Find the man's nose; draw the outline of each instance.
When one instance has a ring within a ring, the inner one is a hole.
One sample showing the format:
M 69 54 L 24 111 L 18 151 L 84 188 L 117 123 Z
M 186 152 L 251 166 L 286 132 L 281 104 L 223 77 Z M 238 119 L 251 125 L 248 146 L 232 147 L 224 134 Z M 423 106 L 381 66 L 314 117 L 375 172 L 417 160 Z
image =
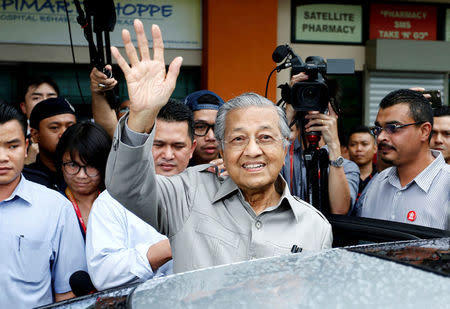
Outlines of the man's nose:
M 252 157 L 260 155 L 262 152 L 260 145 L 256 142 L 256 139 L 252 138 L 250 138 L 248 143 L 245 147 L 244 152 L 245 155 L 252 156 Z
M 213 128 L 210 128 L 207 133 L 205 137 L 207 141 L 208 140 L 211 141 L 215 141 L 215 137 Z
M 6 162 L 8 161 L 8 157 L 7 152 L 3 147 L 0 147 L 0 162 Z
M 174 158 L 174 152 L 172 148 L 173 147 L 167 146 L 165 148 L 164 146 L 163 153 L 163 158 L 167 160 L 170 160 Z

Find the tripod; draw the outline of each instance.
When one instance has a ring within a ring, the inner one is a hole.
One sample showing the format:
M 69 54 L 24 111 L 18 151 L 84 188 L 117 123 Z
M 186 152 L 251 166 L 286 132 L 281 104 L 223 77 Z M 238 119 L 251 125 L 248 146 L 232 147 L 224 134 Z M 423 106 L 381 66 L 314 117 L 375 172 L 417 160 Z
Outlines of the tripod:
M 305 134 L 302 129 L 301 139 L 303 143 L 305 151 L 303 153 L 303 159 L 306 169 L 307 191 L 306 189 L 308 200 L 311 204 L 325 215 L 330 214 L 330 208 L 328 188 L 328 171 L 329 159 L 327 150 L 319 147 L 320 132 L 309 132 Z M 304 123 L 304 118 L 296 114 L 297 123 Z
M 110 39 L 109 32 L 113 32 L 116 21 L 116 14 L 113 0 L 84 0 L 83 5 L 84 3 L 85 12 L 82 10 L 79 0 L 74 0 L 78 15 L 77 21 L 83 29 L 85 38 L 88 42 L 90 59 L 90 64 L 94 67 L 106 74 L 108 78 L 112 78 L 112 72 L 104 68 L 106 64 L 112 64 L 110 45 Z M 114 92 L 114 90 L 107 90 L 105 94 L 106 99 L 111 108 L 116 108 L 119 104 L 118 96 Z M 93 32 L 95 32 L 97 44 L 94 43 Z

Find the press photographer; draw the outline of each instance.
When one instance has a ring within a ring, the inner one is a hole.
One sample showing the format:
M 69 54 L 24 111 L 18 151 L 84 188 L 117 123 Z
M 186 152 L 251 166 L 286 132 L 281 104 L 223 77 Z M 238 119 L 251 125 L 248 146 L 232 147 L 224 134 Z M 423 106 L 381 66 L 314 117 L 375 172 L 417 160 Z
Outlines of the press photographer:
M 289 148 L 282 174 L 290 187 L 292 194 L 310 202 L 323 213 L 346 214 L 356 198 L 358 190 L 359 178 L 359 170 L 356 164 L 342 157 L 338 133 L 337 121 L 338 117 L 334 102 L 334 96 L 330 96 L 325 74 L 344 74 L 353 73 L 353 60 L 349 59 L 335 60 L 328 60 L 328 64 L 320 57 L 308 57 L 305 64 L 286 44 L 283 48 L 277 47 L 273 56 L 274 62 L 280 62 L 286 57 L 286 61 L 277 68 L 292 67 L 293 75 L 289 85 L 281 86 L 283 99 L 286 103 L 286 113 L 292 130 L 296 134 Z

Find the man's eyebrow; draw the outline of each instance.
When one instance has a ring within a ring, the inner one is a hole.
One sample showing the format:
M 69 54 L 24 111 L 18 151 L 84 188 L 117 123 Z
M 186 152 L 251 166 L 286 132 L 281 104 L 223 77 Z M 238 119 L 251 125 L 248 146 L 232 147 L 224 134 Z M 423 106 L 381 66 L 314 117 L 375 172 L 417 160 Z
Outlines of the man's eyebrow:
M 6 142 L 6 144 L 10 144 L 19 143 L 22 141 L 18 138 L 17 138 L 10 140 Z

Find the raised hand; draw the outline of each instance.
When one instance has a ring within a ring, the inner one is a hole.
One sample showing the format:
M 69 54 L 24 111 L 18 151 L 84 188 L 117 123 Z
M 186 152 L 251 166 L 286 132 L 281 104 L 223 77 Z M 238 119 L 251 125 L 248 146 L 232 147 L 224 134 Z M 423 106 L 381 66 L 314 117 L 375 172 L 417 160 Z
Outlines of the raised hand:
M 142 22 L 136 19 L 134 25 L 141 60 L 139 58 L 135 48 L 132 43 L 129 31 L 124 29 L 122 32 L 122 36 L 127 56 L 130 62 L 130 66 L 125 60 L 116 47 L 111 47 L 111 51 L 119 66 L 123 72 L 127 82 L 129 97 L 132 103 L 130 107 L 130 115 L 128 121 L 129 128 L 138 132 L 150 132 L 160 108 L 167 103 L 175 87 L 177 78 L 182 62 L 182 57 L 175 58 L 170 65 L 167 74 L 166 72 L 164 58 L 164 47 L 161 32 L 157 25 L 152 25 L 153 51 L 153 59 L 151 59 L 148 46 L 148 42 Z

